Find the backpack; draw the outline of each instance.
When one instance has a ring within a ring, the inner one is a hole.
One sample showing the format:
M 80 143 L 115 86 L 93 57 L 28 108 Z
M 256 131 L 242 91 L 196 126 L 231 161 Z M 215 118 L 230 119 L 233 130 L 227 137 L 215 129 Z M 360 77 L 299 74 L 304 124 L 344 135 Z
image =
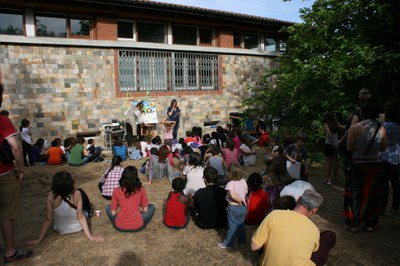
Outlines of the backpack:
M 140 160 L 142 157 L 140 150 L 133 149 L 131 152 L 130 157 L 131 160 Z
M 78 190 L 81 192 L 82 200 L 82 209 L 88 212 L 89 217 L 92 217 L 94 212 L 93 211 L 92 205 L 89 199 L 89 198 L 83 189 L 79 188 Z M 64 201 L 66 201 L 72 208 L 77 209 L 77 207 L 68 200 L 65 198 L 64 197 Z
M 4 140 L 2 144 L 0 144 L 0 161 L 5 164 L 13 164 L 14 157 L 12 152 L 11 147 L 7 141 L 8 140 Z

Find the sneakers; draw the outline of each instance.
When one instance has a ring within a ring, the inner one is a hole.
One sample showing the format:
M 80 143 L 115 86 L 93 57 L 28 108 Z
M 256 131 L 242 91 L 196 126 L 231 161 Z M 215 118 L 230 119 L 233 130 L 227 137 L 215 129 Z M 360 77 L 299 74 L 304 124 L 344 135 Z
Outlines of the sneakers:
M 11 263 L 23 260 L 24 259 L 31 257 L 33 253 L 32 251 L 16 250 L 13 256 L 9 257 L 4 256 L 4 263 Z
M 330 180 L 326 179 L 325 179 L 321 181 L 321 183 L 329 185 L 333 184 L 332 183 Z
M 220 243 L 218 243 L 218 247 L 222 249 L 231 249 L 231 247 L 225 246 L 226 245 L 222 242 Z

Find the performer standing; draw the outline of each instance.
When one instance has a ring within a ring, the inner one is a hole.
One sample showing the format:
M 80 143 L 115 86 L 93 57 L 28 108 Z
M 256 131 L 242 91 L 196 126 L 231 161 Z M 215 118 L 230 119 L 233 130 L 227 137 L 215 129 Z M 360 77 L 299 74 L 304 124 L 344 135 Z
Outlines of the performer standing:
M 177 107 L 177 102 L 174 98 L 171 102 L 170 106 L 167 111 L 168 119 L 168 120 L 177 122 L 175 124 L 175 125 L 173 129 L 173 138 L 176 139 L 177 139 L 177 135 L 179 127 L 180 119 L 180 110 L 178 106 Z
M 139 135 L 141 135 L 142 121 L 142 116 L 141 118 L 143 111 L 143 102 L 140 102 L 135 105 L 136 106 L 131 105 L 125 113 L 125 116 L 129 116 L 131 120 L 132 132 L 132 133 L 135 137 Z

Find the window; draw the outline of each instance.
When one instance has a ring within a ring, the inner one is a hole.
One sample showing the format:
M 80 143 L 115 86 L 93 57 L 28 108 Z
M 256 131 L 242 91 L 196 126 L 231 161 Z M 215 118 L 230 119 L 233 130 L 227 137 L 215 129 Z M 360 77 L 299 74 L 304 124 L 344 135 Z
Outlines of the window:
M 0 34 L 17 35 L 24 35 L 23 15 L 22 14 L 12 13 L 6 13 L 0 12 Z
M 266 37 L 265 39 L 265 43 L 264 50 L 267 51 L 272 51 L 272 52 L 276 51 L 276 41 L 275 39 L 270 37 Z
M 67 19 L 64 17 L 60 17 L 40 16 L 36 16 L 36 34 L 37 36 L 48 37 L 67 37 Z
M 209 44 L 211 45 L 213 41 L 213 30 L 211 29 L 203 28 L 199 28 L 199 36 L 200 44 Z
M 195 27 L 181 26 L 176 26 L 176 25 L 172 27 L 173 37 L 173 44 L 196 45 L 197 45 L 197 30 Z
M 154 23 L 142 22 L 137 22 L 137 27 L 138 41 L 143 42 L 166 43 L 165 42 L 165 38 L 166 34 L 165 33 L 165 25 L 163 24 Z
M 239 33 L 235 32 L 234 34 L 233 32 L 233 37 L 234 47 L 240 48 L 241 46 L 241 33 Z
M 244 48 L 248 49 L 257 50 L 259 49 L 259 39 L 258 35 L 252 34 L 244 34 Z
M 156 91 L 160 92 L 177 91 L 206 91 L 219 89 L 219 56 L 212 54 L 205 54 L 174 52 L 148 51 L 120 50 L 118 54 L 119 78 L 119 84 L 120 92 L 135 92 Z
M 286 52 L 287 48 L 286 47 L 286 41 L 280 40 L 279 41 L 279 51 L 282 52 Z
M 118 21 L 117 26 L 118 30 L 117 28 L 118 34 L 118 38 L 122 38 L 133 39 L 134 35 L 134 32 L 133 23 L 131 22 Z
M 91 23 L 90 19 L 75 19 L 71 18 L 70 21 L 71 36 L 72 35 L 86 37 L 90 36 L 91 24 Z

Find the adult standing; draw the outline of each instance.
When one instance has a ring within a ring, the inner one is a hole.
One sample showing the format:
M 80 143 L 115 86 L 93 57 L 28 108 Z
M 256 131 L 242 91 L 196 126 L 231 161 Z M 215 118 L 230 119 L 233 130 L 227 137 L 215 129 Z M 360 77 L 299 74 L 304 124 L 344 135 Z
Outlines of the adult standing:
M 9 263 L 21 260 L 30 257 L 33 253 L 30 251 L 17 250 L 14 245 L 14 220 L 17 216 L 20 210 L 20 192 L 21 188 L 20 184 L 24 176 L 24 162 L 22 149 L 17 138 L 17 132 L 9 118 L 5 116 L 0 116 L 0 145 L 6 140 L 11 148 L 12 155 L 14 156 L 15 166 L 13 162 L 5 162 L 2 157 L 0 160 L 0 209 L 1 229 L 5 244 L 4 261 L 5 263 Z M 4 87 L 0 82 L 0 106 L 1 108 Z M 2 152 L 5 147 L 1 146 Z
M 381 156 L 383 163 L 385 173 L 384 178 L 384 204 L 383 206 L 385 209 L 388 201 L 389 189 L 389 179 L 393 190 L 393 195 L 392 204 L 388 210 L 398 212 L 400 203 L 400 184 L 399 180 L 400 170 L 400 113 L 398 108 L 400 103 L 399 100 L 391 100 L 386 103 L 384 107 L 385 115 L 385 121 L 383 125 L 386 131 L 387 137 L 387 147 L 386 151 L 382 152 Z M 386 210 L 382 209 L 383 213 Z
M 325 115 L 323 125 L 325 132 L 325 147 L 324 152 L 326 160 L 326 176 L 323 182 L 330 185 L 332 181 L 331 178 L 331 174 L 332 172 L 333 182 L 337 182 L 337 174 L 338 170 L 337 161 L 337 155 L 336 151 L 338 147 L 338 137 L 339 129 L 344 129 L 337 121 L 335 115 L 331 112 L 327 112 Z
M 371 232 L 377 226 L 381 209 L 383 204 L 383 168 L 382 161 L 379 157 L 379 151 L 386 151 L 386 130 L 375 120 L 378 116 L 378 110 L 375 104 L 369 103 L 361 110 L 361 114 L 364 120 L 350 127 L 347 140 L 347 150 L 352 152 L 352 168 L 349 174 L 350 179 L 346 182 L 345 193 L 344 212 L 343 212 L 345 223 L 344 228 L 356 233 L 359 225 L 364 222 L 366 231 Z
M 176 122 L 174 127 L 173 130 L 173 138 L 176 139 L 177 139 L 177 135 L 179 127 L 180 119 L 180 110 L 178 106 L 177 107 L 177 102 L 174 98 L 170 103 L 170 107 L 168 107 L 167 114 L 168 118 L 170 121 L 174 121 Z
M 319 232 L 318 227 L 308 218 L 316 213 L 323 200 L 322 196 L 318 193 L 312 190 L 306 190 L 302 196 L 300 197 L 294 210 L 276 210 L 270 213 L 263 221 L 253 235 L 250 248 L 254 251 L 259 250 L 264 246 L 264 253 L 261 261 L 261 265 L 271 265 L 275 266 L 284 265 L 324 265 L 328 258 L 329 251 L 333 248 L 336 243 L 336 237 L 335 233 L 331 231 Z
M 131 124 L 132 128 L 132 133 L 135 137 L 141 135 L 142 121 L 142 114 L 144 113 L 143 108 L 143 102 L 138 102 L 134 107 L 132 104 L 124 114 L 125 116 L 129 116 L 127 120 L 129 120 Z

